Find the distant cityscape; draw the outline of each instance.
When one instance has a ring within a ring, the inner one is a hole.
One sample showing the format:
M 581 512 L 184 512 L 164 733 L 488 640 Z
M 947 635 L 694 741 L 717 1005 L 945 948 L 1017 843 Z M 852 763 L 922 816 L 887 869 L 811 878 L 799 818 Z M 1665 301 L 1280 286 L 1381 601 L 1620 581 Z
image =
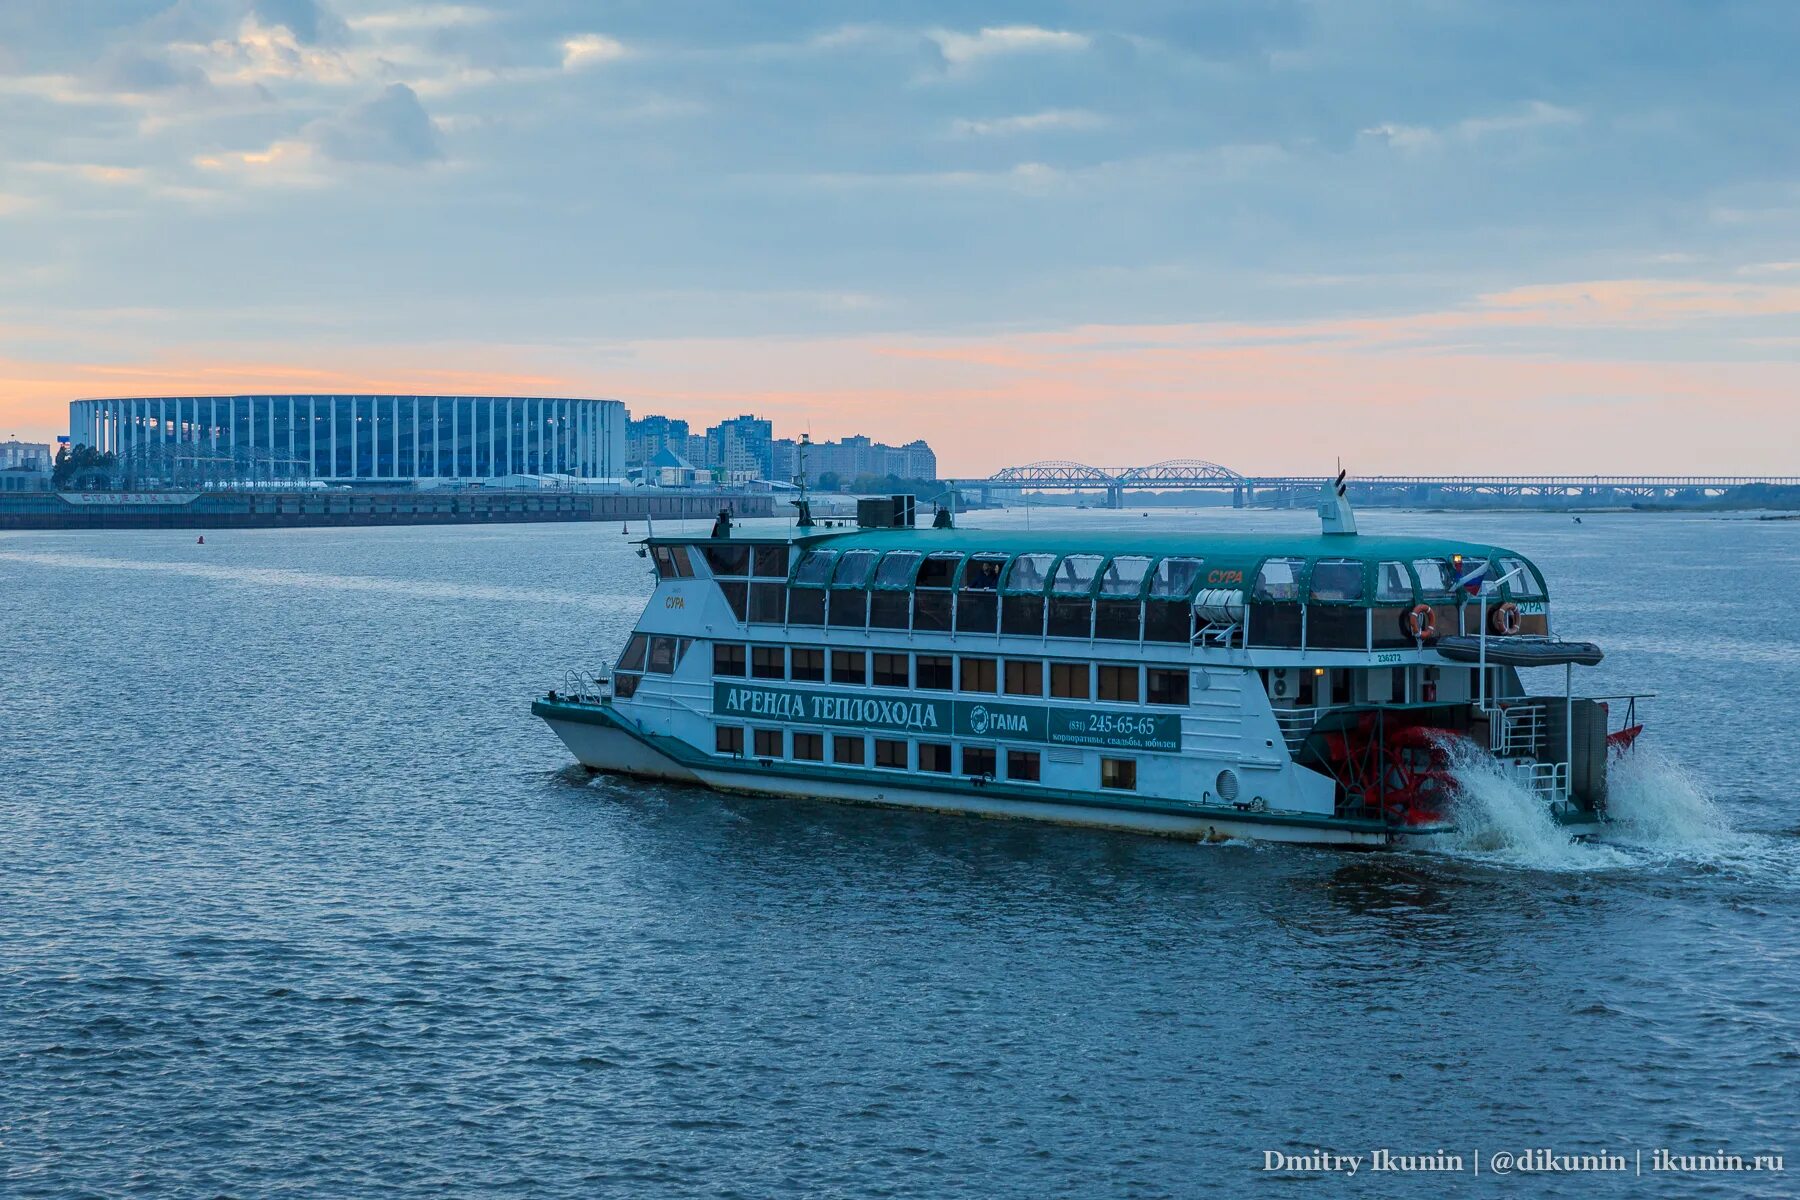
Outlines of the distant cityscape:
M 635 473 L 643 482 L 664 486 L 688 486 L 707 483 L 792 482 L 801 472 L 801 442 L 792 438 L 774 438 L 771 420 L 743 414 L 694 433 L 688 421 L 655 414 L 627 421 L 625 458 L 628 475 Z M 896 447 L 855 434 L 837 441 L 816 442 L 806 446 L 805 471 L 810 483 L 826 490 L 852 487 L 860 481 L 936 481 L 937 461 L 933 449 L 921 438 Z
M 896 447 L 860 434 L 816 444 L 774 435 L 773 421 L 748 413 L 695 431 L 687 420 L 654 414 L 633 419 L 618 400 L 528 397 L 330 395 L 277 394 L 228 396 L 164 396 L 72 401 L 69 434 L 57 444 L 0 441 L 0 491 L 153 487 L 210 489 L 236 482 L 389 485 L 419 488 L 487 481 L 523 486 L 695 488 L 756 492 L 787 489 L 802 475 L 819 491 L 936 488 L 938 465 L 934 450 L 921 438 Z

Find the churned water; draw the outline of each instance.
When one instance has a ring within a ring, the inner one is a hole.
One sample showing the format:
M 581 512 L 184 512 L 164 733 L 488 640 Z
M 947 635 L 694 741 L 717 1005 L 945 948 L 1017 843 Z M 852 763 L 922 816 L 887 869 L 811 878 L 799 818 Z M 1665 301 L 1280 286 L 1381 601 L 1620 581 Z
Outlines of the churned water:
M 1800 825 L 1793 736 L 1800 719 L 1800 523 L 1685 516 L 1368 513 L 1365 529 L 1468 534 L 1532 553 L 1550 574 L 1562 628 L 1609 649 L 1589 691 L 1658 691 L 1643 755 L 1614 786 L 1626 836 L 1618 846 L 1570 846 L 1489 779 L 1470 784 L 1460 848 L 1440 856 L 1178 843 L 1020 825 L 745 799 L 587 776 L 527 710 L 532 695 L 614 654 L 648 594 L 647 573 L 615 525 L 221 532 L 0 536 L 0 1192 L 12 1196 L 1191 1196 L 1288 1179 L 1322 1194 L 1439 1195 L 1441 1177 L 1266 1173 L 1264 1152 L 1726 1152 L 1800 1154 Z M 1792 1175 L 1616 1174 L 1480 1180 L 1521 1194 L 1792 1195 Z M 1308 528 L 1308 514 L 1061 514 L 981 515 L 970 522 Z

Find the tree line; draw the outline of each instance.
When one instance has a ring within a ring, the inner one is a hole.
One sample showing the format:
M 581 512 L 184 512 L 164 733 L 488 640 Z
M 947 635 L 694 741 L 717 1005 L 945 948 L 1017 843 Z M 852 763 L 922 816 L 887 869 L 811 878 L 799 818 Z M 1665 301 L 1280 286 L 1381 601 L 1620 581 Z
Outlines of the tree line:
M 84 444 L 78 444 L 71 448 L 67 443 L 59 447 L 53 463 L 52 486 L 58 490 L 103 490 L 111 487 L 118 472 L 118 456 L 113 453 L 100 451 Z

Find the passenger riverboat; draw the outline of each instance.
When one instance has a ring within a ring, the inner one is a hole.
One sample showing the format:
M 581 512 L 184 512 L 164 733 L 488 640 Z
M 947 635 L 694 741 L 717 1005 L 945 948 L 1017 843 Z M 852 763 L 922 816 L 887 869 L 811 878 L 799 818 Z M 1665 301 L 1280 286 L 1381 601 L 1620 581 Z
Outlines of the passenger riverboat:
M 577 674 L 532 706 L 587 768 L 738 792 L 1037 820 L 1209 840 L 1236 838 L 1355 845 L 1426 844 L 1450 834 L 1460 755 L 1488 756 L 1577 837 L 1596 832 L 1604 820 L 1608 760 L 1638 734 L 1637 697 L 1577 697 L 1572 671 L 1601 660 L 1597 646 L 1556 636 L 1545 578 L 1528 558 L 1501 547 L 1450 539 L 1360 535 L 1339 484 L 1321 496 L 1319 535 L 1039 531 L 910 527 L 899 504 L 869 504 L 859 527 L 740 537 L 723 519 L 710 536 L 651 536 L 643 545 L 657 577 L 649 603 L 611 670 Z M 1520 669 L 1561 666 L 1558 690 L 1530 692 Z

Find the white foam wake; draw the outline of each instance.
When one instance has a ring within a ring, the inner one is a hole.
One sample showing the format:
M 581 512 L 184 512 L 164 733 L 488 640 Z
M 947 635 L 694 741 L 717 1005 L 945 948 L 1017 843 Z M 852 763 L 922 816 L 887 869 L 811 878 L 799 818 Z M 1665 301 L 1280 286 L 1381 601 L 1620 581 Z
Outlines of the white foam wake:
M 1673 849 L 1690 849 L 1718 843 L 1732 837 L 1732 831 L 1702 781 L 1654 746 L 1637 745 L 1609 764 L 1607 812 L 1612 824 L 1611 836 L 1628 844 Z
M 1546 803 L 1505 772 L 1499 761 L 1466 739 L 1448 739 L 1443 744 L 1457 786 L 1450 812 L 1455 828 L 1451 844 L 1455 851 L 1523 867 L 1556 870 L 1583 869 L 1619 865 L 1624 859 L 1617 851 L 1576 841 L 1568 830 L 1554 820 Z
M 1532 869 L 1581 870 L 1642 864 L 1652 859 L 1715 855 L 1739 841 L 1700 780 L 1658 749 L 1640 743 L 1609 763 L 1607 821 L 1600 833 L 1603 842 L 1579 842 L 1552 818 L 1548 806 L 1505 772 L 1501 763 L 1468 741 L 1454 740 L 1444 743 L 1458 790 L 1450 809 L 1456 831 L 1451 844 L 1455 852 Z

